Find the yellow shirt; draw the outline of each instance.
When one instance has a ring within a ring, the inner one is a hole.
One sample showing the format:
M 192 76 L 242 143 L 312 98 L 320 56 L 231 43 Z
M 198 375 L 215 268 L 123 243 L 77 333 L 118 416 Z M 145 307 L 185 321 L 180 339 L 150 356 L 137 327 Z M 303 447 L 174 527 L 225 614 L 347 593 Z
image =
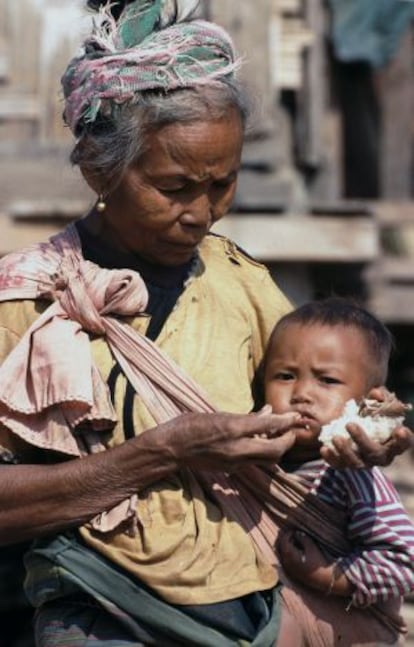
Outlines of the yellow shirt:
M 133 537 L 119 530 L 103 536 L 86 526 L 79 529 L 85 541 L 96 550 L 144 582 L 168 601 L 178 604 L 212 603 L 241 596 L 253 591 L 268 589 L 276 583 L 277 575 L 256 550 L 250 538 L 237 522 L 225 517 L 218 506 L 201 489 L 194 475 L 185 470 L 140 492 L 138 505 L 139 533 Z M 290 304 L 274 284 L 266 268 L 245 256 L 229 240 L 209 235 L 200 246 L 200 262 L 195 274 L 189 281 L 155 343 L 201 385 L 217 408 L 224 411 L 248 413 L 252 408 L 251 382 L 261 359 L 270 331 L 278 319 L 290 309 Z M 0 358 L 4 358 L 45 305 L 26 301 L 0 303 Z M 126 381 L 121 375 L 116 384 L 115 405 L 118 421 L 109 443 L 113 446 L 125 441 L 122 423 Z M 114 361 L 103 338 L 91 341 L 94 359 L 104 378 L 108 378 Z M 133 421 L 135 434 L 156 425 L 139 397 L 135 396 L 133 406 Z M 0 444 L 13 451 L 19 451 L 25 460 L 34 460 L 30 450 L 5 432 Z M 144 334 L 150 320 L 145 316 L 138 316 L 129 323 Z

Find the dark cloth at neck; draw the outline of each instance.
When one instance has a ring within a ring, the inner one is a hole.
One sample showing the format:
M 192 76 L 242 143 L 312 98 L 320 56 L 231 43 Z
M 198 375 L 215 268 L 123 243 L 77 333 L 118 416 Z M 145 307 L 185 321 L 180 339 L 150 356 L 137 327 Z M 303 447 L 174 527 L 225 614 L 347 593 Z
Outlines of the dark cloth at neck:
M 130 269 L 139 273 L 144 281 L 148 290 L 149 298 L 146 313 L 152 317 L 145 336 L 153 340 L 157 338 L 164 324 L 184 289 L 184 284 L 196 260 L 195 257 L 183 265 L 170 267 L 152 264 L 136 254 L 120 250 L 116 250 L 107 243 L 88 231 L 83 221 L 78 221 L 76 225 L 81 242 L 83 255 L 85 259 L 108 269 Z
M 146 283 L 166 288 L 173 287 L 183 284 L 188 276 L 195 259 L 192 259 L 184 265 L 176 266 L 164 266 L 157 264 L 150 263 L 138 255 L 126 251 L 115 249 L 109 244 L 88 231 L 83 221 L 78 221 L 76 225 L 81 241 L 83 254 L 86 259 L 108 269 L 123 269 L 127 268 L 138 272 Z

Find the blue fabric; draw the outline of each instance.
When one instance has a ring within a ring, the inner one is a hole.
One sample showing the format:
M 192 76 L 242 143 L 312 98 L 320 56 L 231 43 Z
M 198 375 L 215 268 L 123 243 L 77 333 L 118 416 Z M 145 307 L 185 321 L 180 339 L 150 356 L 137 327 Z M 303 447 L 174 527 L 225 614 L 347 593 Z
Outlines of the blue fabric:
M 387 64 L 396 53 L 402 37 L 414 15 L 414 0 L 329 0 L 332 11 L 332 37 L 335 55 L 342 62 L 362 61 L 377 67 Z

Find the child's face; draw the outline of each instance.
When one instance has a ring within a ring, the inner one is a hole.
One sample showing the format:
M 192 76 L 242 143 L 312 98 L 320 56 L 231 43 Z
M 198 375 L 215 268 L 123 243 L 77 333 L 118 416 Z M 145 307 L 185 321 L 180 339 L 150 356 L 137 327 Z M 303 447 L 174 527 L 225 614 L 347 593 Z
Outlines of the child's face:
M 317 438 L 322 426 L 340 416 L 346 402 L 350 399 L 360 400 L 369 390 L 368 377 L 372 372 L 372 362 L 363 333 L 354 327 L 313 324 L 303 325 L 291 323 L 277 333 L 268 349 L 264 383 L 266 403 L 271 405 L 275 413 L 282 413 L 290 411 L 298 412 L 303 416 L 295 428 L 297 439 L 294 447 L 285 458 L 296 461 L 307 460 L 319 457 L 319 445 Z

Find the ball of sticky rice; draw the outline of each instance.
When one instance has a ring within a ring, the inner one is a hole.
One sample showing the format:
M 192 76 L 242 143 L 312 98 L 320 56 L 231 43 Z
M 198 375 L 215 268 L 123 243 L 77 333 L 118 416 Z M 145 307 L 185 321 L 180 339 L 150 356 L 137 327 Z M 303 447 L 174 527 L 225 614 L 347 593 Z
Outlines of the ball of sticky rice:
M 361 416 L 359 413 L 359 407 L 355 400 L 351 400 L 346 403 L 342 416 L 323 426 L 319 436 L 319 440 L 324 446 L 333 447 L 332 440 L 335 437 L 351 438 L 345 426 L 350 423 L 354 423 L 361 427 L 364 431 L 372 440 L 382 443 L 387 440 L 395 429 L 401 426 L 404 420 L 403 416 L 396 417 L 382 416 Z

